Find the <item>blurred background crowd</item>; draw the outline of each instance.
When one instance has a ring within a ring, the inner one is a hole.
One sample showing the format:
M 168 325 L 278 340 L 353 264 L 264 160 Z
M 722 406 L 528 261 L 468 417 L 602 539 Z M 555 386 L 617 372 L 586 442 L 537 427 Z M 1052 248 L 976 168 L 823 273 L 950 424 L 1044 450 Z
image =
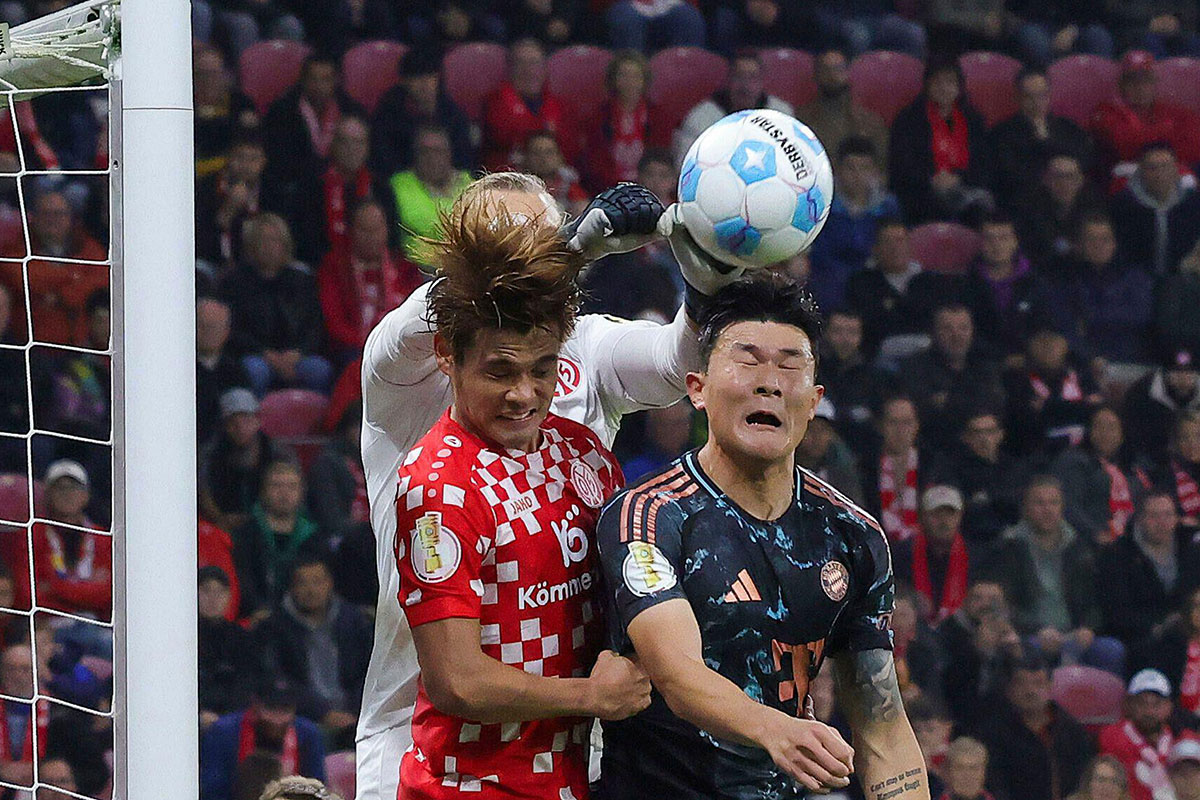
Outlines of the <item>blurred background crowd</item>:
M 728 112 L 766 106 L 792 114 L 816 131 L 834 162 L 836 192 L 830 218 L 812 250 L 780 267 L 808 284 L 827 317 L 818 378 L 827 390 L 798 459 L 879 518 L 891 541 L 897 582 L 896 655 L 907 702 L 939 796 L 962 800 L 1200 800 L 1200 582 L 1200 192 L 1200 3 L 1178 0 L 194 0 L 200 679 L 203 800 L 249 798 L 280 773 L 322 777 L 351 797 L 353 735 L 372 638 L 374 550 L 359 452 L 359 353 L 370 328 L 427 278 L 414 237 L 435 233 L 438 214 L 479 171 L 511 167 L 537 174 L 569 213 L 615 181 L 637 180 L 671 203 L 684 153 L 701 131 Z M 0 781 L 31 775 L 30 728 L 42 730 L 40 774 L 96 798 L 109 792 L 107 719 L 87 715 L 111 704 L 111 637 L 103 626 L 111 614 L 110 395 L 107 192 L 103 176 L 66 178 L 53 172 L 106 167 L 105 96 L 77 92 L 44 95 L 0 117 L 0 259 L 0 284 L 0 343 L 32 348 L 0 350 L 0 432 L 42 431 L 30 439 L 0 437 L 0 520 L 27 519 L 31 492 L 43 524 L 0 532 L 0 607 L 41 610 L 0 623 L 0 696 L 32 697 L 32 643 L 39 690 L 71 705 L 0 702 Z M 683 281 L 662 243 L 597 263 L 586 275 L 587 311 L 665 322 L 681 304 Z M 703 441 L 702 420 L 684 404 L 627 418 L 616 448 L 631 481 Z M 61 0 L 2 0 L 0 18 L 15 24 L 67 5 Z M 839 724 L 831 687 L 820 677 L 812 687 L 817 716 Z

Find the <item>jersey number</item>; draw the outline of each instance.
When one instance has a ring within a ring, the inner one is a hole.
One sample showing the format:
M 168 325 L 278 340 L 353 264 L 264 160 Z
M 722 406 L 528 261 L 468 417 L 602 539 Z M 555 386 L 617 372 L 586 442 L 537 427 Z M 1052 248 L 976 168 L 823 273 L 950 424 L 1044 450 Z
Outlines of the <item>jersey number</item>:
M 569 567 L 573 563 L 581 562 L 586 558 L 589 546 L 587 536 L 580 528 L 571 526 L 568 521 L 552 521 L 551 525 L 560 545 L 564 567 Z
M 817 674 L 822 661 L 825 639 L 798 645 L 789 645 L 776 640 L 772 640 L 772 654 L 775 671 L 780 675 L 778 691 L 779 702 L 786 703 L 795 700 L 797 704 L 797 714 L 802 715 L 805 711 L 811 679 Z

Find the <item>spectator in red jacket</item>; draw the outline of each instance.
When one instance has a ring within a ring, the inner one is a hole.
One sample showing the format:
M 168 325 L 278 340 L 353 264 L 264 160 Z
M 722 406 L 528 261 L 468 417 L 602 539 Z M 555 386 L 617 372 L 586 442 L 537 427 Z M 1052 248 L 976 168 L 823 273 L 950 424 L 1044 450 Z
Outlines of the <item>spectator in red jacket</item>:
M 609 64 L 606 75 L 609 97 L 588 128 L 589 134 L 586 152 L 589 162 L 587 169 L 591 185 L 598 191 L 622 181 L 636 181 L 639 162 L 648 148 L 664 146 L 669 143 L 669 135 L 651 127 L 652 117 L 647 98 L 650 74 L 647 60 L 638 51 L 619 52 Z
M 336 361 L 345 363 L 361 353 L 368 334 L 386 313 L 397 307 L 424 279 L 413 264 L 388 249 L 388 224 L 384 207 L 378 201 L 367 199 L 351 210 L 347 244 L 328 252 L 318 271 L 318 289 L 322 310 Z
M 1099 748 L 1101 753 L 1115 756 L 1125 766 L 1132 800 L 1153 800 L 1157 797 L 1170 796 L 1171 788 L 1167 769 L 1167 756 L 1176 740 L 1176 735 L 1168 723 L 1173 713 L 1172 687 L 1163 673 L 1154 669 L 1143 669 L 1134 675 L 1128 685 L 1123 719 L 1104 728 L 1099 734 Z
M 207 567 L 213 567 L 221 570 L 225 577 L 225 590 L 228 594 L 226 606 L 220 614 L 228 621 L 234 621 L 240 602 L 240 590 L 233 558 L 233 544 L 229 533 L 212 523 L 200 518 L 198 522 L 198 536 L 197 553 L 198 567 L 202 570 Z
M 111 536 L 86 533 L 84 529 L 98 529 L 85 513 L 90 497 L 90 481 L 87 472 L 78 462 L 62 459 L 52 463 L 46 473 L 46 517 L 59 523 L 45 522 L 34 524 L 32 534 L 37 606 L 92 616 L 105 621 L 111 620 L 112 579 Z M 22 543 L 21 552 L 11 561 L 17 582 L 17 607 L 28 608 L 34 596 L 30 589 L 28 555 Z
M 484 167 L 494 171 L 510 166 L 519 160 L 520 150 L 530 133 L 543 129 L 554 132 L 567 162 L 573 162 L 578 150 L 575 138 L 575 127 L 570 117 L 568 104 L 546 89 L 546 61 L 544 49 L 537 40 L 528 38 L 515 41 L 509 48 L 509 76 L 486 101 L 484 116 Z
M 1119 84 L 1119 98 L 1102 103 L 1092 117 L 1091 128 L 1098 146 L 1102 180 L 1106 184 L 1110 171 L 1117 170 L 1124 174 L 1130 173 L 1142 149 L 1151 142 L 1162 141 L 1170 143 L 1183 164 L 1195 164 L 1200 158 L 1200 124 L 1193 113 L 1160 100 L 1157 91 L 1157 80 L 1153 71 L 1154 57 L 1146 51 L 1136 50 L 1126 53 L 1122 61 L 1122 71 Z

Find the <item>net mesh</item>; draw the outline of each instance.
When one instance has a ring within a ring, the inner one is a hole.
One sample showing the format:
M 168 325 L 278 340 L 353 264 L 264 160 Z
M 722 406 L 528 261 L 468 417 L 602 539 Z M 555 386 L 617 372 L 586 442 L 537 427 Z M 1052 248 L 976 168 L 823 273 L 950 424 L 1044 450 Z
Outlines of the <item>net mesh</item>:
M 113 612 L 112 559 L 112 338 L 107 314 L 111 273 L 108 246 L 110 69 L 119 44 L 116 2 L 87 2 L 11 30 L 9 58 L 0 62 L 0 288 L 0 381 L 0 579 L 0 785 L 22 799 L 104 798 L 111 797 Z

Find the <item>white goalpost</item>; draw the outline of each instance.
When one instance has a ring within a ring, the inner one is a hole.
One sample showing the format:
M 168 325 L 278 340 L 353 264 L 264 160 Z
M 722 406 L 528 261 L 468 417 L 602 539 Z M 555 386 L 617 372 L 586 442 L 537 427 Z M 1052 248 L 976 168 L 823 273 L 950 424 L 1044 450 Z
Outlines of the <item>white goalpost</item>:
M 91 0 L 12 29 L 0 38 L 0 90 L 16 142 L 19 171 L 0 175 L 15 180 L 25 254 L 19 259 L 24 298 L 12 298 L 25 312 L 25 344 L 0 344 L 0 349 L 23 353 L 29 425 L 25 432 L 0 432 L 0 442 L 24 442 L 28 504 L 24 519 L 9 511 L 0 514 L 0 528 L 23 535 L 29 559 L 30 608 L 0 610 L 27 618 L 34 664 L 38 663 L 34 626 L 37 615 L 111 631 L 113 675 L 111 711 L 87 708 L 50 696 L 34 669 L 33 698 L 0 694 L 0 700 L 31 703 L 32 784 L 0 781 L 0 787 L 24 790 L 19 796 L 33 798 L 42 786 L 84 800 L 90 796 L 41 780 L 38 736 L 45 736 L 38 710 L 43 704 L 112 719 L 112 797 L 121 800 L 160 800 L 198 796 L 195 377 L 193 154 L 190 5 L 187 0 Z M 40 604 L 35 566 L 35 526 L 52 523 L 36 497 L 38 439 L 111 449 L 112 521 L 108 531 L 75 528 L 112 542 L 112 623 L 100 615 L 77 614 Z M 33 366 L 35 347 L 61 354 L 108 358 L 111 370 L 111 430 L 106 440 L 42 428 L 34 405 Z M 35 254 L 29 226 L 32 187 L 74 180 L 107 179 L 110 242 L 107 262 Z M 108 161 L 91 169 L 44 169 L 35 163 L 20 104 L 45 93 L 75 91 L 107 101 Z M 111 269 L 111 336 L 107 349 L 39 340 L 30 276 L 49 262 L 50 268 Z

